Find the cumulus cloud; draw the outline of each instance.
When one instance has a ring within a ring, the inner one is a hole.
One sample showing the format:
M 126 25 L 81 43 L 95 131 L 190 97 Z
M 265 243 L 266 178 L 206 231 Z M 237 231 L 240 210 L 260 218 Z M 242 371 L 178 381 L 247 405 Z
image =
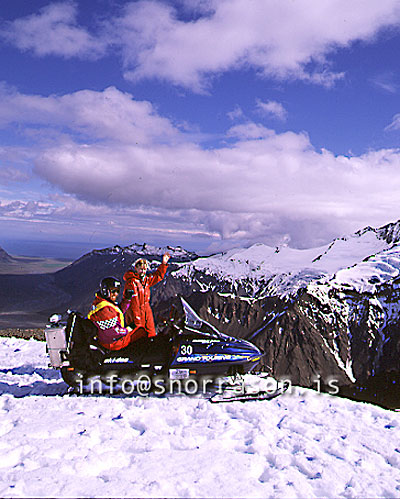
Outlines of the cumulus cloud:
M 259 99 L 256 100 L 257 109 L 260 113 L 265 115 L 269 117 L 274 117 L 284 122 L 287 118 L 287 112 L 283 105 L 276 101 L 270 101 L 264 102 Z
M 68 128 L 69 132 L 97 139 L 114 140 L 141 144 L 145 143 L 181 140 L 182 136 L 171 121 L 158 115 L 152 104 L 147 101 L 135 101 L 130 94 L 122 92 L 111 86 L 102 92 L 84 90 L 62 96 L 54 96 L 44 97 L 37 95 L 29 95 L 21 94 L 3 84 L 0 88 L 0 128 L 19 123 L 51 127 Z
M 267 128 L 260 124 L 249 121 L 232 127 L 227 131 L 227 137 L 233 137 L 237 139 L 254 139 L 265 138 L 274 135 L 274 131 Z
M 77 9 L 80 3 L 68 2 L 51 4 L 32 15 L 4 24 L 1 30 L 2 38 L 23 50 L 32 50 L 37 56 L 58 55 L 65 58 L 76 57 L 94 59 L 112 51 L 117 53 L 122 59 L 125 77 L 132 80 L 155 78 L 199 92 L 207 92 L 213 75 L 228 71 L 253 68 L 259 75 L 282 79 L 299 79 L 329 87 L 344 76 L 343 72 L 334 70 L 327 57 L 339 48 L 348 47 L 356 41 L 370 41 L 383 29 L 398 25 L 400 20 L 400 7 L 397 0 L 326 0 L 322 1 L 308 0 L 285 1 L 265 0 L 252 0 L 249 8 L 249 0 L 180 0 L 173 5 L 168 0 L 140 0 L 124 3 L 123 10 L 111 12 L 108 21 L 98 25 L 92 20 L 91 30 L 77 23 Z
M 8 106 L 12 105 L 15 112 L 13 119 L 41 127 L 50 119 L 53 126 L 66 126 L 68 114 L 69 140 L 60 139 L 59 143 L 34 145 L 36 174 L 68 195 L 69 207 L 61 199 L 48 216 L 73 218 L 72 206 L 83 216 L 86 212 L 92 221 L 98 216 L 100 226 L 106 218 L 113 221 L 113 213 L 120 222 L 112 227 L 139 225 L 145 219 L 147 228 L 173 233 L 201 234 L 205 237 L 226 239 L 236 243 L 262 241 L 272 244 L 288 238 L 299 248 L 329 241 L 330 237 L 371 224 L 379 224 L 400 216 L 398 193 L 400 189 L 400 151 L 394 149 L 375 151 L 359 156 L 337 156 L 326 150 L 319 151 L 314 148 L 307 134 L 291 132 L 278 133 L 251 121 L 229 128 L 224 140 L 213 148 L 203 148 L 156 111 L 149 103 L 134 100 L 132 96 L 113 88 L 100 92 L 86 91 L 84 100 L 80 92 L 57 97 L 45 98 L 14 93 L 10 104 L 9 99 L 0 99 L 0 119 L 4 123 L 11 122 Z M 75 134 L 81 134 L 83 128 L 87 141 L 77 140 Z M 82 106 L 85 101 L 86 107 L 82 114 Z
M 396 0 L 384 0 L 380 2 L 360 0 L 327 0 L 321 3 L 310 0 L 297 0 L 293 2 L 280 2 L 260 0 L 253 0 L 250 9 L 248 0 L 209 0 L 205 14 L 193 19 L 181 19 L 175 9 L 165 2 L 141 0 L 127 5 L 123 16 L 113 20 L 114 34 L 118 33 L 118 42 L 122 47 L 126 77 L 131 79 L 150 78 L 154 77 L 187 87 L 199 92 L 206 90 L 209 83 L 208 77 L 216 73 L 243 68 L 255 68 L 260 74 L 280 78 L 297 78 L 328 86 L 332 85 L 344 73 L 332 71 L 325 57 L 340 47 L 347 47 L 357 40 L 370 40 L 383 28 L 398 25 L 400 18 L 400 7 Z
M 36 201 L 25 201 L 21 200 L 5 201 L 0 201 L 0 213 L 2 216 L 15 217 L 26 219 L 30 219 L 39 215 L 50 215 L 53 211 L 50 203 L 46 202 Z
M 244 221 L 243 227 L 247 230 L 251 229 L 247 223 L 249 212 L 255 218 L 273 216 L 304 219 L 356 218 L 367 212 L 374 215 L 382 211 L 382 193 L 385 193 L 386 201 L 397 211 L 397 195 L 400 185 L 400 176 L 396 173 L 400 157 L 397 151 L 381 151 L 357 157 L 335 156 L 327 151 L 316 152 L 306 135 L 289 132 L 278 134 L 269 131 L 269 135 L 239 139 L 232 145 L 205 151 L 192 143 L 173 147 L 153 144 L 151 148 L 122 145 L 117 149 L 96 145 L 78 145 L 74 144 L 45 151 L 37 160 L 36 172 L 53 184 L 88 201 L 130 206 L 143 205 L 166 209 L 195 209 L 203 213 L 225 213 L 235 219 Z M 223 224 L 228 230 L 220 230 L 225 237 L 243 228 L 230 229 L 228 224 Z
M 34 14 L 6 23 L 0 31 L 0 35 L 7 41 L 24 51 L 31 50 L 38 56 L 57 55 L 67 58 L 75 57 L 95 59 L 101 56 L 106 48 L 106 43 L 100 38 L 92 35 L 84 28 L 77 24 L 77 6 L 74 2 L 51 3 Z

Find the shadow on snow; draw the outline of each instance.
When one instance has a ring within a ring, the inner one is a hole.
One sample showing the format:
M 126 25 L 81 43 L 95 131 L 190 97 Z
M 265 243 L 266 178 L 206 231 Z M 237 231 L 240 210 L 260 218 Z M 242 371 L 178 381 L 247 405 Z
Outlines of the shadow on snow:
M 42 380 L 37 380 L 28 384 L 23 384 L 24 380 L 21 378 L 15 382 L 7 380 L 0 381 L 0 395 L 9 394 L 18 398 L 29 396 L 35 396 L 39 395 L 44 396 L 51 396 L 64 395 L 68 390 L 68 386 L 61 380 L 60 373 L 52 369 L 40 368 L 30 365 L 25 365 L 9 369 L 0 369 L 0 374 L 18 376 L 30 376 L 34 375 L 39 376 Z

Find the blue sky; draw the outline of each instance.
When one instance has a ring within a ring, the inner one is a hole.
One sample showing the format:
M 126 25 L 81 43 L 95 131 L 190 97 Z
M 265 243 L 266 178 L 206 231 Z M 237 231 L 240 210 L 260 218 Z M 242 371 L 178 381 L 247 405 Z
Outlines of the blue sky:
M 15 0 L 0 6 L 0 246 L 15 254 L 76 257 L 94 247 L 145 242 L 158 245 L 170 244 L 205 253 L 261 242 L 273 245 L 286 244 L 300 248 L 322 245 L 337 237 L 368 225 L 377 226 L 400 219 L 400 75 L 398 69 L 400 6 L 396 0 L 324 0 L 218 0 L 132 1 L 100 0 L 59 2 Z

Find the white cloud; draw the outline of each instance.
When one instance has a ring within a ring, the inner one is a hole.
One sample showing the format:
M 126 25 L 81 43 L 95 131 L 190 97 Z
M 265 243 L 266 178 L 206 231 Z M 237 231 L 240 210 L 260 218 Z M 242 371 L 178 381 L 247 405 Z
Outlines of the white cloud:
M 396 0 L 385 0 L 378 2 L 374 0 L 326 0 L 319 2 L 312 0 L 281 1 L 267 0 L 252 0 L 250 8 L 248 0 L 215 0 L 208 2 L 207 14 L 196 19 L 181 20 L 174 9 L 166 3 L 143 0 L 128 4 L 123 16 L 113 21 L 122 48 L 127 78 L 137 79 L 154 77 L 187 87 L 199 92 L 207 89 L 209 75 L 240 68 L 254 68 L 262 74 L 278 78 L 298 78 L 327 86 L 331 85 L 344 74 L 331 71 L 325 57 L 340 47 L 347 47 L 357 40 L 369 41 L 383 28 L 399 24 L 400 6 Z
M 28 180 L 29 176 L 28 174 L 15 167 L 7 166 L 2 165 L 0 160 L 0 184 L 7 184 L 11 182 L 23 182 Z
M 374 78 L 370 80 L 373 85 L 378 88 L 388 93 L 393 94 L 397 93 L 398 89 L 398 85 L 393 74 L 390 72 L 385 72 L 378 75 Z
M 284 122 L 287 118 L 287 112 L 283 105 L 276 101 L 270 101 L 264 102 L 259 99 L 256 100 L 257 109 L 263 114 L 270 117 L 274 117 Z
M 97 146 L 71 146 L 47 151 L 37 160 L 36 172 L 62 189 L 92 203 L 98 202 L 129 206 L 142 206 L 165 210 L 166 215 L 172 210 L 196 210 L 191 214 L 210 231 L 220 233 L 223 238 L 260 240 L 287 233 L 290 226 L 291 237 L 298 245 L 310 243 L 310 235 L 296 229 L 296 219 L 303 228 L 306 222 L 320 228 L 313 237 L 321 237 L 321 227 L 336 227 L 339 219 L 343 224 L 353 223 L 355 228 L 379 219 L 385 220 L 389 214 L 400 216 L 397 199 L 400 186 L 398 170 L 400 155 L 397 151 L 383 151 L 353 158 L 337 157 L 326 151 L 319 153 L 315 151 L 306 136 L 289 132 L 279 135 L 271 133 L 260 138 L 242 138 L 230 146 L 207 151 L 191 144 L 172 147 L 154 144 L 149 149 L 130 146 L 108 148 Z
M 31 219 L 38 216 L 48 215 L 52 213 L 52 208 L 50 203 L 41 201 L 25 201 L 21 200 L 7 201 L 0 201 L 0 213 L 2 216 L 22 218 L 23 219 Z
M 260 124 L 257 124 L 253 122 L 248 121 L 242 124 L 231 127 L 227 132 L 227 137 L 233 137 L 239 139 L 255 139 L 266 138 L 272 135 L 274 135 L 274 131 L 267 128 Z
M 23 51 L 32 50 L 37 56 L 58 55 L 66 58 L 77 57 L 95 59 L 101 56 L 105 51 L 106 43 L 99 38 L 92 35 L 84 28 L 77 25 L 77 8 L 75 2 L 52 3 L 41 9 L 38 13 L 7 23 L 0 32 L 3 38 L 10 42 Z
M 261 75 L 281 79 L 298 79 L 330 87 L 345 74 L 332 68 L 327 58 L 339 48 L 348 47 L 356 41 L 371 41 L 383 29 L 398 25 L 400 20 L 400 6 L 397 0 L 323 0 L 282 0 L 181 0 L 176 3 L 180 8 L 176 10 L 168 0 L 140 0 L 125 3 L 119 15 L 111 11 L 108 21 L 91 27 L 93 32 L 77 23 L 77 9 L 80 3 L 68 2 L 50 4 L 34 14 L 5 24 L 1 31 L 2 37 L 22 50 L 31 50 L 38 56 L 54 55 L 95 59 L 113 50 L 122 57 L 125 77 L 129 79 L 155 78 L 199 92 L 208 91 L 212 76 L 227 71 L 252 68 Z
M 228 118 L 233 121 L 236 120 L 241 119 L 245 117 L 244 113 L 240 106 L 237 105 L 233 111 L 227 113 Z
M 400 113 L 398 113 L 394 115 L 390 124 L 385 127 L 385 131 L 389 131 L 396 130 L 400 129 Z
M 14 233 L 20 240 L 22 232 L 24 239 L 36 239 L 44 236 L 51 240 L 60 240 L 67 244 L 69 240 L 82 241 L 89 247 L 119 244 L 124 245 L 147 242 L 151 241 L 156 244 L 165 245 L 182 245 L 189 249 L 209 246 L 211 240 L 219 240 L 219 234 L 211 232 L 202 226 L 190 212 L 184 211 L 169 211 L 143 207 L 136 208 L 109 206 L 100 203 L 95 205 L 88 203 L 73 196 L 64 194 L 60 195 L 52 195 L 45 201 L 28 202 L 22 199 L 6 200 L 0 200 L 0 222 L 4 232 L 8 237 Z
M 32 143 L 31 154 L 35 154 L 35 173 L 76 200 L 67 205 L 61 198 L 47 217 L 47 221 L 61 216 L 70 219 L 88 216 L 101 226 L 103 220 L 118 220 L 108 230 L 122 230 L 123 225 L 139 227 L 142 220 L 146 229 L 170 234 L 187 233 L 228 239 L 236 243 L 262 241 L 273 244 L 289 235 L 293 245 L 302 246 L 325 243 L 333 236 L 371 224 L 379 225 L 400 216 L 398 193 L 400 189 L 400 150 L 381 150 L 358 156 L 336 156 L 327 150 L 317 151 L 305 133 L 284 132 L 279 134 L 251 121 L 227 130 L 225 142 L 211 149 L 202 148 L 156 111 L 148 102 L 135 101 L 132 96 L 113 88 L 100 92 L 84 91 L 57 97 L 26 96 L 14 92 L 11 99 L 0 99 L 0 121 L 10 123 L 9 105 L 15 110 L 12 119 L 24 124 L 48 127 L 47 120 L 55 127 L 68 127 L 70 131 L 69 141 L 64 137 L 50 146 L 46 143 Z M 76 138 L 83 130 L 88 140 L 77 142 Z
M 130 94 L 121 92 L 114 87 L 110 87 L 101 92 L 84 90 L 62 96 L 54 96 L 44 97 L 37 95 L 23 95 L 3 84 L 0 88 L 0 128 L 13 124 L 21 123 L 51 127 L 68 128 L 70 132 L 93 138 L 140 144 L 156 141 L 161 142 L 165 141 L 172 142 L 183 137 L 169 120 L 160 116 L 149 101 L 135 101 Z

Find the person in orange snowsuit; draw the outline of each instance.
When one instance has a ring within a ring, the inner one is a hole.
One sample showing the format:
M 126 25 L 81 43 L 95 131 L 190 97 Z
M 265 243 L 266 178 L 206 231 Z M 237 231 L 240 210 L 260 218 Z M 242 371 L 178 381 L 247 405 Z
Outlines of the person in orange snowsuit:
M 123 277 L 125 284 L 123 294 L 122 307 L 124 310 L 128 302 L 128 307 L 125 313 L 125 323 L 131 327 L 136 329 L 135 336 L 135 340 L 144 337 L 152 337 L 156 336 L 153 314 L 150 305 L 150 288 L 161 281 L 165 275 L 170 257 L 169 253 L 165 253 L 162 258 L 162 262 L 155 272 L 146 276 L 149 265 L 145 258 L 140 258 L 133 263 L 132 270 L 127 271 Z
M 92 308 L 87 317 L 94 323 L 98 330 L 97 336 L 100 345 L 109 350 L 119 350 L 128 346 L 131 342 L 135 341 L 138 334 L 135 329 L 125 326 L 123 311 L 125 311 L 127 304 L 118 306 L 117 299 L 121 286 L 120 281 L 114 277 L 110 276 L 102 279 L 100 283 L 100 287 L 95 296 Z

